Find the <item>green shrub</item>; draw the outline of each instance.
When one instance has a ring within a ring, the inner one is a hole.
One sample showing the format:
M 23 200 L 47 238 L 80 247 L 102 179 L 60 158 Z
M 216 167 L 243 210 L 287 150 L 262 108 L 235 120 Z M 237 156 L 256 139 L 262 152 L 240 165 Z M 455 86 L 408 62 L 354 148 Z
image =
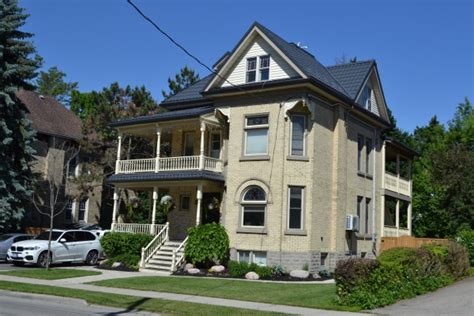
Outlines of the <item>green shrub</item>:
M 343 298 L 347 297 L 352 294 L 359 284 L 368 279 L 369 275 L 378 267 L 379 263 L 375 260 L 369 259 L 358 258 L 356 259 L 351 259 L 339 261 L 336 266 L 335 273 L 335 279 L 337 287 L 337 292 L 339 297 Z
M 119 262 L 123 263 L 126 267 L 130 269 L 137 270 L 139 269 L 139 264 L 141 257 L 141 256 L 136 255 L 122 254 L 124 255 L 119 255 L 111 259 L 111 261 L 115 262 Z
M 228 272 L 230 276 L 235 277 L 244 277 L 246 273 L 253 271 L 257 273 L 261 278 L 268 278 L 272 277 L 273 273 L 273 268 L 265 266 L 260 266 L 255 263 L 240 262 L 234 261 L 228 261 Z
M 280 265 L 274 265 L 272 268 L 272 276 L 275 277 L 279 277 L 285 274 L 285 269 Z
M 463 230 L 457 234 L 456 239 L 457 242 L 465 247 L 469 253 L 470 261 L 470 267 L 474 266 L 474 230 L 470 229 L 472 230 Z
M 185 249 L 185 256 L 187 261 L 197 266 L 208 268 L 214 264 L 226 264 L 229 257 L 229 239 L 224 227 L 215 223 L 208 224 L 193 227 L 188 230 L 188 240 Z
M 113 258 L 122 255 L 141 256 L 141 248 L 146 246 L 152 240 L 154 236 L 143 234 L 138 234 L 115 232 L 111 232 L 103 237 L 100 241 L 103 249 L 105 253 L 109 258 Z
M 469 253 L 465 246 L 459 244 L 455 242 L 450 242 L 448 245 L 448 251 L 447 255 L 444 260 L 445 265 L 449 274 L 456 280 L 470 275 L 470 266 Z

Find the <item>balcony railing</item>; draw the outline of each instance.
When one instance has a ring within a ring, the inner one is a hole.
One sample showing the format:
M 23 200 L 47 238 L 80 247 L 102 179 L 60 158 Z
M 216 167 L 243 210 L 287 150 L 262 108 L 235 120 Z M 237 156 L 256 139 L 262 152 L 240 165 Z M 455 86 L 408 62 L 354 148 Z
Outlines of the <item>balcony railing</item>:
M 384 231 L 383 233 L 384 237 L 395 237 L 406 236 L 410 236 L 410 231 L 406 228 L 387 227 L 384 227 Z
M 129 223 L 113 223 L 111 229 L 112 231 L 121 232 L 133 233 L 140 234 L 149 234 L 154 235 L 156 234 L 164 228 L 165 224 L 149 224 Z
M 409 181 L 403 179 L 391 174 L 386 172 L 385 175 L 385 189 L 387 189 L 407 196 L 411 196 L 410 183 Z
M 217 172 L 222 172 L 222 161 L 219 159 L 203 156 L 181 156 L 177 157 L 154 158 L 144 159 L 123 160 L 117 161 L 116 174 L 125 174 L 145 172 L 176 171 L 195 170 L 207 170 Z

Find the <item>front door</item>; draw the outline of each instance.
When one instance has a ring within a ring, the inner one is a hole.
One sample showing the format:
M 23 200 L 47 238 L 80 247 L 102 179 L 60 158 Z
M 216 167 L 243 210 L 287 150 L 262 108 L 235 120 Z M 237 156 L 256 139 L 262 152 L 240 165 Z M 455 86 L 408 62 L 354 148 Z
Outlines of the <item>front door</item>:
M 220 214 L 221 192 L 210 192 L 208 193 L 203 193 L 202 205 L 201 220 L 201 224 L 214 223 L 220 223 Z

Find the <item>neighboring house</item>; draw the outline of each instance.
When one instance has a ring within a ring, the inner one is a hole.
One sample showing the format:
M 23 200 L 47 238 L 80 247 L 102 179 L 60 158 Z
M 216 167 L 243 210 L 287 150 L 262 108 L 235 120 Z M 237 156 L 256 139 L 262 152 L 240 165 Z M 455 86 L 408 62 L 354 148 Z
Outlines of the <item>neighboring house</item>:
M 411 162 L 414 152 L 393 140 L 382 139 L 382 132 L 391 127 L 377 66 L 374 60 L 325 67 L 309 52 L 293 43 L 289 43 L 260 24 L 254 23 L 231 52 L 226 53 L 214 66 L 217 75 L 211 74 L 161 103 L 169 112 L 118 121 L 112 125 L 119 131 L 118 154 L 115 173 L 108 180 L 115 185 L 113 227 L 117 231 L 144 229 L 142 226 L 117 222 L 121 191 L 125 189 L 153 191 L 153 214 L 156 210 L 159 193 L 164 192 L 173 197 L 177 208 L 168 215 L 169 225 L 156 227 L 153 219 L 149 228 L 152 233 L 160 233 L 163 238 L 157 238 L 142 255 L 142 267 L 171 271 L 183 261 L 181 251 L 184 245 L 188 227 L 218 219 L 230 235 L 231 259 L 269 265 L 281 265 L 289 269 L 301 269 L 307 264 L 310 271 L 334 268 L 337 261 L 352 256 L 372 257 L 377 254 L 382 236 L 411 235 Z M 121 160 L 121 139 L 123 134 L 147 138 L 154 144 L 156 158 L 147 159 Z M 167 262 L 163 251 L 157 252 L 163 243 L 176 250 Z
M 35 190 L 35 195 L 39 195 L 43 205 L 47 205 L 49 192 L 46 180 L 48 175 L 53 175 L 61 189 L 61 193 L 57 202 L 57 208 L 65 210 L 55 218 L 55 228 L 63 228 L 74 224 L 97 223 L 100 217 L 101 186 L 94 187 L 93 192 L 85 193 L 79 191 L 78 186 L 73 180 L 84 171 L 80 164 L 88 159 L 79 151 L 79 141 L 82 137 L 81 120 L 72 112 L 66 108 L 51 96 L 44 96 L 32 91 L 20 90 L 16 96 L 23 102 L 27 109 L 27 117 L 31 120 L 33 128 L 36 132 L 36 142 L 32 145 L 36 152 L 32 164 L 32 171 L 39 175 L 40 189 Z M 49 227 L 49 218 L 40 214 L 32 204 L 26 214 L 25 222 L 26 226 L 41 227 Z M 42 211 L 49 212 L 46 208 Z

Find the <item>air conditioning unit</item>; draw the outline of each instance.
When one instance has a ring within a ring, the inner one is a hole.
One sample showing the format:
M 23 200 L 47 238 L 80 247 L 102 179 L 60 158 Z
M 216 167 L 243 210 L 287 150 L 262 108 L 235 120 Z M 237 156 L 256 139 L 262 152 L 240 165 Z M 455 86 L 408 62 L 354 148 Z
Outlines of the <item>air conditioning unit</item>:
M 346 215 L 345 228 L 346 231 L 358 231 L 359 229 L 359 217 L 356 215 Z

